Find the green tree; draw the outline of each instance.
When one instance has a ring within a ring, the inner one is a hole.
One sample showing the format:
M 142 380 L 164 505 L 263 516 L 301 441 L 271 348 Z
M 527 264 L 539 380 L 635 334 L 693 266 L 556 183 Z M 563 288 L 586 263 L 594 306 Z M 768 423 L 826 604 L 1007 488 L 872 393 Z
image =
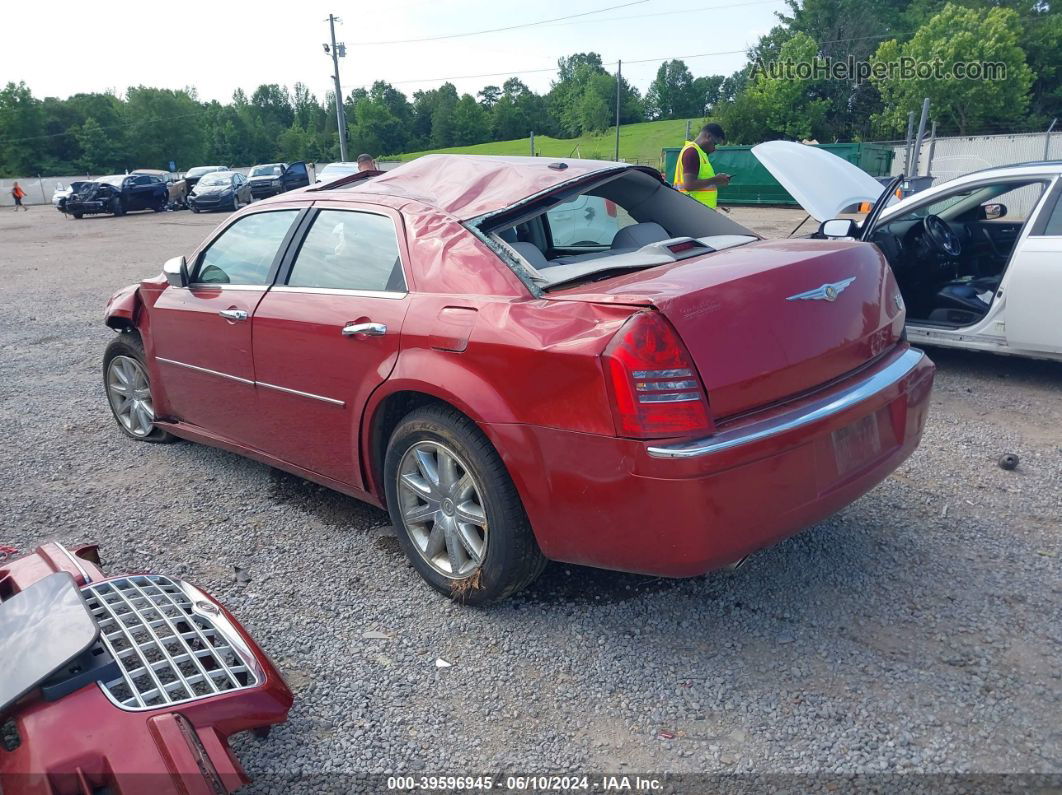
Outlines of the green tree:
M 661 64 L 646 94 L 646 116 L 651 119 L 667 119 L 684 118 L 703 113 L 703 103 L 699 103 L 694 93 L 694 78 L 688 67 L 682 60 L 674 59 Z
M 138 86 L 128 89 L 124 110 L 126 148 L 124 152 L 125 162 L 114 165 L 130 168 L 166 168 L 170 160 L 176 161 L 179 168 L 186 168 L 201 162 L 206 151 L 206 140 L 204 128 L 200 122 L 203 116 L 203 106 L 198 103 L 190 91 L 163 89 Z
M 487 85 L 477 93 L 481 103 L 487 110 L 491 110 L 502 95 L 502 89 L 495 85 Z
M 477 144 L 489 140 L 491 132 L 490 116 L 488 110 L 478 103 L 474 97 L 468 94 L 463 94 L 453 110 L 453 134 L 456 145 L 468 145 Z
M 81 153 L 77 161 L 79 169 L 89 174 L 101 175 L 118 170 L 118 154 L 114 139 L 94 118 L 88 117 L 82 125 L 73 133 Z
M 828 103 L 817 89 L 821 82 L 813 77 L 803 78 L 798 75 L 772 75 L 768 70 L 760 70 L 752 76 L 745 88 L 722 113 L 725 127 L 734 141 L 752 141 L 779 137 L 800 140 L 823 136 Z M 821 62 L 816 42 L 805 33 L 796 33 L 779 48 L 778 58 L 780 62 L 797 64 Z
M 904 79 L 900 75 L 875 81 L 886 106 L 875 119 L 893 130 L 900 131 L 906 123 L 908 112 L 920 106 L 923 97 L 930 97 L 933 117 L 963 135 L 991 122 L 1011 123 L 1026 113 L 1033 76 L 1019 42 L 1021 32 L 1018 15 L 1012 9 L 996 8 L 983 12 L 949 3 L 918 30 L 909 42 L 902 44 L 895 39 L 882 43 L 873 59 L 881 64 L 896 63 L 903 56 L 922 62 L 940 61 L 947 67 L 960 62 L 1003 63 L 1006 68 L 1002 79 Z
M 30 89 L 21 81 L 18 85 L 10 81 L 0 92 L 0 172 L 18 176 L 35 174 L 40 167 L 42 143 L 42 121 L 40 103 L 33 97 Z
M 451 83 L 447 82 L 437 90 L 431 113 L 431 121 L 430 144 L 433 148 L 441 148 L 455 145 L 454 126 L 454 112 L 459 100 L 455 86 Z

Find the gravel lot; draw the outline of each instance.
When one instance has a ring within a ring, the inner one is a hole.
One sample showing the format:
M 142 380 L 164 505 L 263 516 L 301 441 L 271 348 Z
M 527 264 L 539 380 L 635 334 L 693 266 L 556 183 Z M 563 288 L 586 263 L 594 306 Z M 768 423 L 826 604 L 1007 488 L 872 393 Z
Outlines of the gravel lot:
M 0 214 L 0 420 L 3 424 L 0 507 L 8 525 L 0 541 L 26 550 L 53 536 L 68 544 L 99 540 L 107 572 L 150 569 L 180 575 L 222 598 L 274 659 L 297 695 L 290 719 L 266 740 L 236 737 L 235 749 L 260 791 L 305 791 L 288 777 L 332 771 L 449 774 L 600 772 L 814 773 L 819 772 L 1062 773 L 1062 577 L 1062 365 L 931 350 L 939 368 L 933 410 L 922 447 L 893 477 L 842 513 L 751 559 L 740 569 L 677 582 L 553 564 L 531 589 L 503 606 L 482 610 L 457 607 L 427 588 L 403 560 L 385 513 L 254 462 L 191 443 L 155 447 L 126 440 L 114 426 L 101 388 L 100 357 L 112 333 L 101 324 L 104 304 L 112 290 L 160 270 L 163 259 L 190 250 L 224 217 L 183 212 L 69 220 L 44 207 Z M 787 234 L 803 215 L 796 210 L 734 210 L 734 217 L 773 235 Z M 1006 451 L 1022 457 L 1017 471 L 1003 471 L 995 462 Z M 250 583 L 235 583 L 235 565 L 249 569 Z

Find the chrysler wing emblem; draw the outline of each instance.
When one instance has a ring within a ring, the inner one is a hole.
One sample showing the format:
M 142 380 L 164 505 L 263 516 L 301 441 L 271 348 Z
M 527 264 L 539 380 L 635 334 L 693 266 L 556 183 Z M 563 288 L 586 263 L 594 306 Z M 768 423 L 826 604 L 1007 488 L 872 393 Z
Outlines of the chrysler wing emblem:
M 855 277 L 851 277 L 834 283 L 828 283 L 812 290 L 786 297 L 786 301 L 807 300 L 823 300 L 831 302 L 835 301 L 840 294 L 842 292 L 855 281 Z

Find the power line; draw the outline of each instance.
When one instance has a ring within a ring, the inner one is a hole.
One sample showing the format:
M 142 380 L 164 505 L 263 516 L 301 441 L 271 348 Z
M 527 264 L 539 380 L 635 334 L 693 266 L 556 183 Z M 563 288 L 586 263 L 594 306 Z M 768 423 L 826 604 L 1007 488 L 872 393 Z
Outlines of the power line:
M 396 85 L 468 79 L 475 79 L 493 77 L 514 76 L 552 72 L 558 72 L 560 67 L 551 67 L 522 70 L 512 70 L 499 72 L 452 76 L 411 79 L 396 81 L 387 81 L 392 85 Z M 652 62 L 674 60 L 684 60 L 696 58 L 749 53 L 749 47 L 735 50 L 706 52 L 693 54 L 664 56 L 624 60 L 629 65 Z M 895 30 L 889 33 L 872 36 L 852 37 L 818 42 L 819 45 L 879 39 L 891 38 L 901 34 Z M 618 62 L 603 62 L 601 66 L 614 66 Z M 733 5 L 746 5 L 745 2 Z M 720 8 L 726 6 L 714 6 Z
M 460 38 L 532 27 L 568 20 L 645 3 L 650 0 L 631 0 L 629 2 L 565 16 L 501 27 L 460 33 L 401 40 L 362 42 L 356 42 L 354 46 L 373 46 L 428 42 L 447 39 Z
M 713 10 L 747 6 L 784 3 L 786 0 L 750 0 L 746 2 L 740 2 L 668 11 L 618 17 L 610 17 L 599 20 L 588 20 L 572 22 L 565 22 L 545 25 L 545 27 L 554 27 L 574 25 L 593 24 L 608 22 L 626 21 L 664 16 L 681 15 Z

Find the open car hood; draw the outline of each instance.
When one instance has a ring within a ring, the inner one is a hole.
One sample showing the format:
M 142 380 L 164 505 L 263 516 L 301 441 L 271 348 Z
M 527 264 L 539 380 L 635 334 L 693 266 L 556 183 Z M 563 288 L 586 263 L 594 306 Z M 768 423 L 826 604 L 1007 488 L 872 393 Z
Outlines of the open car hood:
M 881 183 L 854 165 L 839 157 L 826 151 L 798 143 L 782 141 L 771 141 L 754 146 L 751 150 L 760 162 L 793 197 L 809 215 L 821 222 L 836 217 L 850 206 L 864 202 L 875 202 L 886 189 Z

